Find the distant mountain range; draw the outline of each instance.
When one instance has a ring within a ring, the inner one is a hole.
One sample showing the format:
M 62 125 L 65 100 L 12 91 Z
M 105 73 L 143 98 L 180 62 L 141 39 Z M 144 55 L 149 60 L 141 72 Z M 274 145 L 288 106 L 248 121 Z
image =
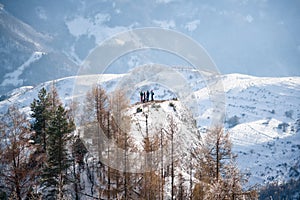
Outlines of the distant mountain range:
M 170 0 L 142 1 L 138 3 L 129 1 L 70 0 L 62 1 L 55 0 L 51 1 L 36 1 L 30 0 L 25 3 L 22 1 L 0 0 L 0 96 L 14 88 L 29 85 L 35 85 L 49 80 L 76 75 L 78 67 L 90 51 L 106 39 L 117 33 L 135 28 L 152 27 L 167 28 L 178 31 L 191 37 L 205 47 L 216 63 L 220 64 L 222 73 L 235 72 L 247 74 L 282 76 L 298 74 L 299 52 L 299 47 L 296 35 L 298 19 L 298 2 L 287 3 L 279 1 L 273 2 L 264 1 L 256 2 L 245 1 L 239 2 L 234 1 L 214 2 Z M 137 54 L 128 55 L 128 59 L 121 60 L 115 65 L 129 68 L 133 66 L 155 62 L 170 65 L 185 65 L 169 55 L 160 52 L 152 55 L 147 52 L 141 55 Z M 286 7 L 290 12 L 285 14 L 276 11 Z M 126 73 L 115 68 L 109 73 Z

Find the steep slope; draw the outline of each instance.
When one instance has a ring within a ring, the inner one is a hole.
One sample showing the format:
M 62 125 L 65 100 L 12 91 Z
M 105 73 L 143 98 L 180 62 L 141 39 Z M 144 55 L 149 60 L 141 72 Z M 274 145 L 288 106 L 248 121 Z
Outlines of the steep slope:
M 53 38 L 49 35 L 40 33 L 30 26 L 16 18 L 6 11 L 5 8 L 0 8 L 0 64 L 1 68 L 0 75 L 0 94 L 3 94 L 14 88 L 26 85 L 35 85 L 50 80 L 73 75 L 77 68 L 77 64 L 72 61 L 64 54 L 51 47 L 51 45 Z
M 170 117 L 174 120 L 174 124 L 176 124 L 176 129 L 174 136 L 174 145 L 175 143 L 174 151 L 177 157 L 180 161 L 183 166 L 187 166 L 188 160 L 187 156 L 190 149 L 194 146 L 200 144 L 199 137 L 199 133 L 197 130 L 195 121 L 192 116 L 190 112 L 182 105 L 180 101 L 174 100 L 168 100 L 164 101 L 157 101 L 142 103 L 138 103 L 130 107 L 126 113 L 127 115 L 131 117 L 131 123 L 130 134 L 133 138 L 134 142 L 138 149 L 142 150 L 143 144 L 144 146 L 143 140 L 147 135 L 154 140 L 154 136 L 161 136 L 162 133 L 166 141 L 171 142 L 171 137 L 168 125 L 172 124 L 170 123 Z M 146 121 L 146 116 L 147 118 L 147 124 Z
M 252 175 L 249 181 L 249 185 L 260 184 L 264 184 L 273 181 L 283 181 L 300 177 L 300 158 L 299 154 L 300 144 L 300 77 L 272 78 L 263 77 L 265 78 L 234 74 L 229 74 L 222 77 L 226 99 L 226 120 L 224 125 L 231 134 L 234 152 L 238 154 L 238 164 L 243 172 L 248 173 Z M 192 71 L 181 69 L 195 89 L 194 93 L 199 103 L 199 113 L 195 117 L 200 134 L 204 135 L 209 124 L 211 115 L 210 102 L 207 89 L 203 80 Z M 132 118 L 132 134 L 136 136 L 136 143 L 141 144 L 142 133 L 145 133 L 145 113 L 136 113 L 138 106 L 149 113 L 149 121 L 155 124 L 159 123 L 159 115 L 174 112 L 169 105 L 170 102 L 160 103 L 157 108 L 151 104 L 139 104 L 133 105 L 130 111 Z M 93 76 L 77 77 L 70 77 L 56 80 L 55 84 L 63 101 L 67 104 L 74 98 L 78 100 L 83 99 L 86 90 L 90 88 L 92 84 L 98 81 L 100 76 L 94 75 Z M 6 112 L 8 106 L 13 103 L 18 105 L 20 109 L 28 113 L 29 109 L 29 105 L 36 96 L 41 87 L 49 88 L 53 82 L 50 81 L 39 85 L 35 87 L 25 87 L 17 89 L 7 94 L 6 99 L 0 102 L 0 113 Z M 100 84 L 109 91 L 113 90 L 123 75 L 102 75 Z M 166 100 L 172 98 L 174 94 L 166 88 L 159 88 L 159 85 L 155 85 L 156 100 Z M 80 83 L 80 91 L 76 97 L 72 97 L 74 82 Z M 178 108 L 175 114 L 180 120 L 182 117 L 183 107 L 175 104 Z M 193 123 L 190 118 L 179 122 L 180 126 L 184 127 L 189 123 Z M 180 139 L 188 146 L 195 136 Z M 138 94 L 131 96 L 131 101 L 133 104 L 138 101 Z M 153 85 L 145 86 L 144 85 L 143 90 L 153 88 Z M 151 116 L 156 116 L 152 120 Z
M 18 67 L 22 65 L 30 57 L 32 53 L 38 51 L 42 51 L 43 47 L 42 41 L 43 43 L 47 38 L 41 34 L 37 33 L 34 29 L 22 22 L 12 16 L 3 9 L 0 9 L 0 63 L 1 67 L 0 76 L 0 82 L 2 82 L 4 77 L 6 73 L 13 71 Z
M 40 52 L 34 52 L 27 61 L 14 71 L 6 74 L 4 76 L 5 79 L 4 80 L 1 84 L 1 86 L 5 87 L 6 86 L 11 85 L 15 86 L 19 86 L 23 85 L 23 81 L 22 79 L 20 80 L 19 78 L 23 71 L 33 63 L 39 60 L 46 53 Z

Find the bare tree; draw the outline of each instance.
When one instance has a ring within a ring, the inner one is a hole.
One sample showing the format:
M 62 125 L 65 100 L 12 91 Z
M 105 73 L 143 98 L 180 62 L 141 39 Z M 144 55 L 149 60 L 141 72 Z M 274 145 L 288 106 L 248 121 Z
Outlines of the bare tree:
M 99 85 L 96 85 L 92 87 L 91 91 L 88 91 L 86 95 L 86 99 L 81 120 L 81 124 L 85 127 L 85 134 L 89 134 L 94 133 L 88 137 L 91 137 L 97 143 L 98 159 L 99 161 L 98 168 L 96 171 L 99 184 L 104 185 L 108 185 L 108 190 L 110 190 L 110 170 L 102 162 L 102 153 L 107 150 L 104 147 L 104 146 L 102 134 L 105 134 L 108 138 L 110 135 L 110 124 L 109 103 L 108 98 L 105 90 Z M 103 192 L 104 188 L 99 186 L 98 189 L 99 197 Z M 93 177 L 92 172 L 91 172 L 89 177 Z M 108 192 L 108 198 L 110 198 L 110 192 Z M 107 183 L 107 175 L 108 177 L 109 183 Z M 92 185 L 96 184 L 93 181 Z
M 98 179 L 98 183 L 94 185 L 98 188 L 99 198 L 114 199 L 122 196 L 127 200 L 132 193 L 128 190 L 133 190 L 134 187 L 132 183 L 136 180 L 134 175 L 126 172 L 129 165 L 128 162 L 128 151 L 133 148 L 132 140 L 129 134 L 130 126 L 130 118 L 124 114 L 129 105 L 129 101 L 123 91 L 117 90 L 109 95 L 107 95 L 105 90 L 98 85 L 93 87 L 91 91 L 87 93 L 85 105 L 83 110 L 83 114 L 81 122 L 82 125 L 86 126 L 86 132 L 83 134 L 99 133 L 90 137 L 98 144 L 97 149 L 99 157 L 99 162 L 96 175 Z M 102 138 L 102 134 L 109 139 L 114 139 L 117 146 L 125 151 L 123 156 L 116 154 L 121 157 L 112 159 L 116 160 L 125 167 L 123 172 L 117 170 L 110 167 L 110 161 L 111 151 L 113 151 L 110 146 L 103 142 L 107 139 Z M 109 165 L 102 164 L 102 158 L 105 153 Z M 94 127 L 92 131 L 90 125 Z
M 174 146 L 175 140 L 174 142 L 175 136 L 176 132 L 177 134 L 178 129 L 177 125 L 173 116 L 169 115 L 167 121 L 168 119 L 168 124 L 167 129 L 166 131 L 169 136 L 171 140 L 171 199 L 173 200 L 175 196 L 175 181 L 174 183 L 175 177 L 175 163 L 174 154 L 175 156 Z
M 116 179 L 117 188 L 119 188 L 123 187 L 124 189 L 124 199 L 128 199 L 129 194 L 128 191 L 130 186 L 129 185 L 130 173 L 127 173 L 128 159 L 128 150 L 132 144 L 132 140 L 130 136 L 128 133 L 130 129 L 130 118 L 124 114 L 124 112 L 129 106 L 129 101 L 125 93 L 121 90 L 116 90 L 111 94 L 110 99 L 110 106 L 112 117 L 112 123 L 113 135 L 112 135 L 115 140 L 115 141 L 120 148 L 124 149 L 124 153 L 123 158 L 117 158 L 117 160 L 122 159 L 124 159 L 124 171 L 122 175 L 117 171 L 115 171 L 116 175 Z
M 229 133 L 224 133 L 224 130 L 220 127 L 216 127 L 208 132 L 205 138 L 202 146 L 195 150 L 194 155 L 198 161 L 198 169 L 196 173 L 196 177 L 200 182 L 194 186 L 193 197 L 195 199 L 242 199 L 248 196 L 248 192 L 252 194 L 254 193 L 249 191 L 244 192 L 242 189 L 242 185 L 244 182 L 243 175 L 241 174 L 236 166 L 235 160 L 236 156 L 232 153 L 231 148 L 232 145 L 229 137 Z
M 8 109 L 8 111 L 1 120 L 0 126 L 1 134 L 0 154 L 1 166 L 0 175 L 5 184 L 4 186 L 10 196 L 14 196 L 14 198 L 20 200 L 26 197 L 32 188 L 34 183 L 34 178 L 36 174 L 36 170 L 30 166 L 30 161 L 31 154 L 34 150 L 34 147 L 30 145 L 29 141 L 32 134 L 30 130 L 30 125 L 24 114 L 20 113 L 17 108 L 18 107 L 13 106 Z
M 157 158 L 154 156 L 152 156 L 152 153 L 159 150 L 160 146 L 160 139 L 158 134 L 156 134 L 152 137 L 150 137 L 147 133 L 146 136 L 143 141 L 144 143 L 143 147 L 146 154 L 146 160 L 147 171 L 141 174 L 141 179 L 140 198 L 149 200 L 153 199 L 157 199 L 161 198 L 161 193 L 162 191 L 160 187 L 161 187 L 161 181 L 162 181 L 161 177 L 159 173 L 160 168 L 158 168 L 159 160 L 154 160 Z
M 99 85 L 96 85 L 92 87 L 91 91 L 87 91 L 86 98 L 83 110 L 83 114 L 81 120 L 83 125 L 89 123 L 97 122 L 101 127 L 102 128 L 103 128 L 105 124 L 105 120 L 107 117 L 108 108 L 109 104 L 107 95 L 105 90 Z
M 187 194 L 186 186 L 185 188 L 184 183 L 185 181 L 183 175 L 180 173 L 178 176 L 178 187 L 177 187 L 178 189 L 177 190 L 176 199 L 180 200 L 184 200 L 187 199 L 188 195 Z

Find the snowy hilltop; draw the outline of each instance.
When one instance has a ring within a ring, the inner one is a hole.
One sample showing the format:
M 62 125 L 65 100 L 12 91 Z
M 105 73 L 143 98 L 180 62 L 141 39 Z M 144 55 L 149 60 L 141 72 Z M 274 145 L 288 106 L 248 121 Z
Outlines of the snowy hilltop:
M 224 86 L 225 100 L 225 119 L 223 125 L 231 140 L 233 153 L 237 155 L 237 162 L 239 169 L 249 177 L 246 187 L 250 188 L 256 185 L 264 185 L 275 182 L 284 183 L 292 179 L 298 180 L 300 173 L 300 158 L 299 154 L 300 144 L 300 77 L 273 78 L 267 77 L 256 77 L 238 74 L 229 74 L 221 77 Z M 134 89 L 129 102 L 130 106 L 126 112 L 130 122 L 129 134 L 134 145 L 133 151 L 141 149 L 145 143 L 144 139 L 147 133 L 151 137 L 154 133 L 163 132 L 168 117 L 172 117 L 180 131 L 174 138 L 178 158 L 184 167 L 174 169 L 181 174 L 183 179 L 188 180 L 189 166 L 189 152 L 191 148 L 199 146 L 207 135 L 210 127 L 212 112 L 209 92 L 206 84 L 199 75 L 192 70 L 178 67 L 177 70 L 183 74 L 193 88 L 193 92 L 198 104 L 197 112 L 190 112 L 181 100 L 176 98 L 176 94 L 164 86 L 154 83 L 146 83 Z M 30 118 L 30 104 L 42 88 L 49 90 L 54 84 L 64 105 L 71 107 L 72 102 L 76 101 L 80 104 L 85 105 L 85 91 L 90 90 L 92 85 L 96 83 L 102 87 L 109 93 L 115 90 L 118 82 L 124 78 L 127 74 L 106 74 L 102 75 L 87 75 L 79 77 L 69 77 L 47 82 L 33 87 L 29 86 L 18 88 L 3 96 L 0 102 L 0 114 L 5 114 L 9 106 L 15 105 Z M 95 155 L 99 152 L 93 152 L 92 147 L 95 142 L 94 136 L 83 134 L 85 130 L 78 126 L 77 134 L 81 136 L 90 150 L 91 155 Z M 140 91 L 148 91 L 154 90 L 154 101 L 140 102 Z M 166 187 L 172 183 L 169 179 L 166 183 Z M 166 189 L 167 195 L 171 195 L 171 191 Z M 93 156 L 87 159 L 91 162 Z M 80 121 L 75 119 L 76 124 Z
M 251 173 L 249 185 L 259 184 L 263 184 L 274 181 L 286 181 L 292 178 L 298 178 L 300 171 L 300 158 L 298 153 L 300 146 L 300 138 L 299 134 L 300 126 L 300 77 L 294 77 L 279 78 L 257 77 L 249 76 L 238 74 L 229 74 L 222 77 L 226 99 L 226 117 L 224 125 L 229 132 L 233 143 L 234 152 L 238 154 L 238 164 L 243 172 Z M 50 88 L 53 83 L 56 85 L 59 95 L 67 106 L 75 98 L 72 96 L 74 83 L 79 77 L 68 77 L 41 84 L 35 87 L 23 87 L 14 90 L 6 95 L 4 99 L 0 102 L 0 109 L 1 113 L 5 113 L 8 107 L 12 104 L 16 104 L 20 109 L 26 113 L 30 110 L 29 105 L 42 87 Z M 211 113 L 210 106 L 210 102 L 207 89 L 199 77 L 194 76 L 193 72 L 186 72 L 189 76 L 191 82 L 198 83 L 198 87 L 194 94 L 199 102 L 199 112 L 197 116 L 193 116 L 197 123 L 198 131 L 204 135 L 209 124 L 209 120 Z M 112 91 L 116 83 L 123 75 L 112 75 L 106 74 L 101 79 L 101 85 L 108 91 Z M 150 88 L 155 88 L 155 98 L 158 100 L 166 100 L 174 98 L 174 94 L 166 88 L 155 86 Z M 131 98 L 131 103 L 133 104 L 139 101 L 139 90 Z M 138 119 L 143 120 L 141 114 L 132 114 L 132 120 L 135 121 Z M 131 112 L 136 112 L 137 107 L 146 106 L 142 104 L 133 106 Z M 159 110 L 154 114 L 159 117 L 165 110 Z M 92 75 L 87 80 L 99 79 L 97 75 Z M 82 88 L 89 87 L 88 83 L 82 81 Z M 167 106 L 170 102 L 158 104 L 163 108 Z M 151 108 L 151 104 L 147 107 Z

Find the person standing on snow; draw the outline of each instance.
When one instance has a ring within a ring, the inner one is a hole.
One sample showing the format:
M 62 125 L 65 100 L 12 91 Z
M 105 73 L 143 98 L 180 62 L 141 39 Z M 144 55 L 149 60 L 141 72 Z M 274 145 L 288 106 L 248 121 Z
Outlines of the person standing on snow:
M 141 90 L 140 92 L 140 101 L 143 102 L 143 96 L 144 94 Z
M 149 97 L 150 93 L 148 89 L 146 94 L 147 96 L 146 97 L 148 103 L 149 101 Z
M 151 92 L 151 101 L 154 101 L 154 93 L 152 89 Z

